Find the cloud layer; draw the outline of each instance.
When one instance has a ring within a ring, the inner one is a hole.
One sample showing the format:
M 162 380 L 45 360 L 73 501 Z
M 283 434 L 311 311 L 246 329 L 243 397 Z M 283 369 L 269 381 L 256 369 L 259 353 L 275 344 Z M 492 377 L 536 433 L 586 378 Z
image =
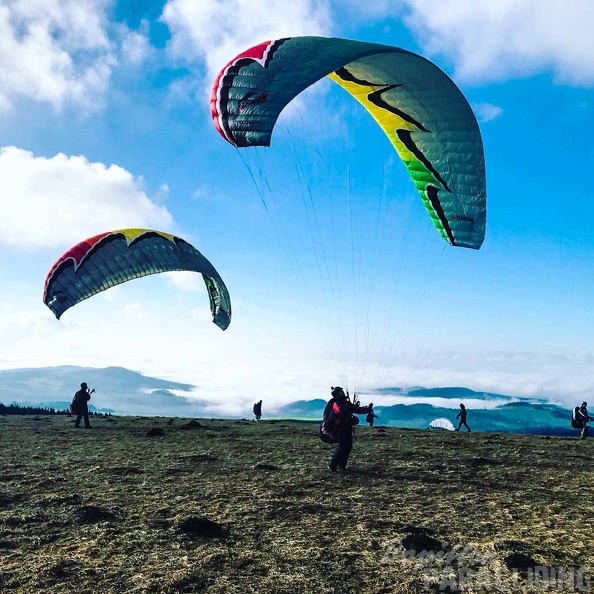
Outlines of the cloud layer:
M 14 0 L 0 5 L 0 107 L 7 108 L 23 98 L 49 103 L 58 110 L 67 103 L 78 104 L 90 110 L 94 105 L 96 95 L 106 90 L 115 60 L 114 52 L 106 31 L 107 26 L 106 11 L 108 0 L 38 0 L 31 2 L 24 0 Z
M 36 157 L 30 152 L 14 147 L 4 147 L 0 152 L 0 243 L 27 249 L 71 244 L 88 236 L 111 229 L 130 227 L 145 227 L 169 230 L 172 224 L 172 217 L 165 207 L 157 205 L 150 200 L 142 189 L 142 180 L 117 165 L 107 166 L 101 163 L 92 163 L 82 156 L 69 156 L 59 154 L 51 158 Z
M 594 4 L 588 0 L 572 0 L 544 5 L 538 0 L 448 0 L 383 0 L 374 4 L 363 0 L 349 0 L 343 3 L 329 0 L 218 0 L 199 2 L 192 0 L 167 0 L 160 19 L 169 29 L 171 38 L 167 48 L 169 57 L 178 62 L 190 63 L 197 60 L 206 64 L 208 81 L 238 52 L 261 41 L 282 36 L 340 34 L 339 23 L 348 28 L 347 14 L 351 22 L 385 23 L 389 19 L 402 19 L 415 36 L 423 52 L 430 57 L 442 57 L 451 62 L 458 80 L 481 82 L 529 76 L 542 72 L 552 72 L 559 84 L 594 87 L 594 37 L 589 29 L 594 19 Z M 123 64 L 140 68 L 146 57 L 160 50 L 149 45 L 149 23 L 143 20 L 138 31 L 130 31 L 124 24 L 110 21 L 111 0 L 13 0 L 0 4 L 0 109 L 8 109 L 24 98 L 46 103 L 58 110 L 70 104 L 89 110 L 96 110 L 109 87 L 112 72 Z
M 560 83 L 578 86 L 594 87 L 594 37 L 590 31 L 594 20 L 594 4 L 589 0 L 568 0 L 562 3 L 544 3 L 539 0 L 451 0 L 399 0 L 383 6 L 381 12 L 376 12 L 376 17 L 389 17 L 405 4 L 409 11 L 404 21 L 416 35 L 424 51 L 433 56 L 443 55 L 454 63 L 457 78 L 462 80 L 479 81 L 502 80 L 550 71 Z
M 339 11 L 347 11 L 352 21 L 363 19 L 372 24 L 379 24 L 388 19 L 402 19 L 416 37 L 424 53 L 431 56 L 442 56 L 451 61 L 460 80 L 489 81 L 532 75 L 539 72 L 552 71 L 559 82 L 579 86 L 594 86 L 594 38 L 590 30 L 594 17 L 594 4 L 588 0 L 569 0 L 563 3 L 548 3 L 545 8 L 540 0 L 448 0 L 384 0 L 374 3 L 363 0 L 349 0 L 343 3 L 327 0 L 297 0 L 289 4 L 282 1 L 217 0 L 207 4 L 184 0 L 169 0 L 163 10 L 162 19 L 169 27 L 172 37 L 170 49 L 174 56 L 185 60 L 204 59 L 211 77 L 241 50 L 261 41 L 282 36 L 340 34 L 334 21 Z
M 199 58 L 205 60 L 210 80 L 231 59 L 241 51 L 263 41 L 274 38 L 301 35 L 328 35 L 332 28 L 330 13 L 330 3 L 318 0 L 294 0 L 290 2 L 283 0 L 217 0 L 206 3 L 193 0 L 169 0 L 163 10 L 162 19 L 168 26 L 172 35 L 170 50 L 176 58 L 189 61 Z

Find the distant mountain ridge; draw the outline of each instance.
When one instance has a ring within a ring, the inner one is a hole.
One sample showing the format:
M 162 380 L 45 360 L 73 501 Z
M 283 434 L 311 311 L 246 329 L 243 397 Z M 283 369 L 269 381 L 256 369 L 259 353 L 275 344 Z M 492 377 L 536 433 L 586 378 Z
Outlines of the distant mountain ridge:
M 193 398 L 189 399 L 174 392 L 189 393 L 197 389 L 194 385 L 155 378 L 121 367 L 96 368 L 70 366 L 0 370 L 0 401 L 4 404 L 36 405 L 66 411 L 82 380 L 98 388 L 90 403 L 92 410 L 127 415 L 195 417 L 212 416 L 205 413 L 210 403 Z M 367 395 L 397 395 L 405 398 L 456 399 L 469 402 L 481 400 L 504 403 L 492 408 L 468 407 L 468 422 L 473 430 L 506 432 L 576 434 L 570 427 L 571 411 L 541 399 L 523 400 L 507 395 L 474 391 L 463 387 L 425 388 L 417 386 L 409 389 L 393 387 L 375 390 Z M 439 417 L 449 418 L 456 426 L 457 408 L 414 402 L 373 407 L 377 415 L 376 424 L 406 428 L 427 428 L 430 422 Z M 321 419 L 326 402 L 324 399 L 296 401 L 277 408 L 264 406 L 265 416 L 316 421 Z
M 68 409 L 75 392 L 83 381 L 88 383 L 89 387 L 97 387 L 97 393 L 93 395 L 90 404 L 91 410 L 121 414 L 180 416 L 196 416 L 205 404 L 195 400 L 190 401 L 171 391 L 189 392 L 195 388 L 193 385 L 149 377 L 122 367 L 95 368 L 72 366 L 58 366 L 56 367 L 12 369 L 0 371 L 0 402 L 7 404 L 33 404 L 61 410 Z
M 517 400 L 517 397 L 498 393 L 482 392 L 475 391 L 464 387 L 448 387 L 428 388 L 415 386 L 411 388 L 391 387 L 377 389 L 370 391 L 370 394 L 379 394 L 384 396 L 395 395 L 401 395 L 411 397 L 425 397 L 434 398 L 457 399 L 463 400 L 467 399 L 480 400 L 497 400 L 512 401 Z
M 510 395 L 510 401 L 492 408 L 468 408 L 468 423 L 474 431 L 487 431 L 523 433 L 576 435 L 576 431 L 570 427 L 571 411 L 560 406 L 540 401 L 513 401 Z M 456 426 L 458 409 L 442 407 L 426 403 L 415 403 L 411 404 L 396 404 L 389 406 L 374 406 L 374 410 L 378 417 L 375 421 L 376 427 L 381 425 L 407 428 L 428 428 L 430 421 L 440 417 L 448 418 Z M 326 401 L 319 399 L 308 401 L 299 401 L 286 405 L 277 411 L 277 415 L 282 418 L 296 418 L 304 420 L 321 420 Z M 467 400 L 473 400 L 475 394 L 472 390 L 456 388 L 458 397 L 465 392 Z M 501 395 L 493 395 L 494 398 L 500 399 Z M 443 389 L 435 389 L 438 393 Z M 415 390 L 416 394 L 422 390 Z

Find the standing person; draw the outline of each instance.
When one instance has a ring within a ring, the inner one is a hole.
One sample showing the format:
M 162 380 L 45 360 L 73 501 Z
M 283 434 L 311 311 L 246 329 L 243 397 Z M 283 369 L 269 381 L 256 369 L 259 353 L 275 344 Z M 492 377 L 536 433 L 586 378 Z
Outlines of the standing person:
M 460 422 L 459 423 L 458 428 L 455 429 L 455 431 L 459 431 L 463 425 L 466 427 L 468 432 L 472 431 L 471 430 L 467 423 L 466 419 L 467 417 L 467 411 L 464 404 L 460 403 L 460 411 L 456 417 L 456 419 L 460 418 Z
M 88 402 L 91 397 L 91 395 L 96 389 L 89 390 L 86 382 L 82 382 L 79 390 L 75 394 L 71 408 L 73 413 L 78 414 L 74 425 L 77 429 L 80 425 L 80 421 L 84 417 L 85 428 L 91 428 L 89 421 L 88 410 Z
M 376 415 L 373 411 L 373 403 L 370 403 L 369 406 L 369 412 L 368 412 L 365 420 L 369 425 L 369 426 L 373 427 L 374 425 L 374 420 L 379 415 Z
M 256 418 L 256 420 L 260 420 L 262 412 L 262 400 L 261 400 L 254 404 L 253 408 L 253 412 Z
M 579 420 L 581 421 L 582 427 L 582 431 L 579 439 L 585 439 L 589 434 L 589 429 L 588 422 L 594 419 L 589 414 L 587 408 L 587 402 L 583 402 L 581 406 L 577 411 Z
M 368 413 L 372 410 L 371 406 L 362 407 L 357 404 L 351 403 L 344 391 L 341 387 L 333 387 L 331 392 L 333 400 L 331 412 L 331 422 L 332 428 L 336 429 L 337 439 L 337 445 L 336 450 L 328 465 L 328 469 L 332 472 L 338 470 L 345 471 L 353 444 L 353 426 L 358 423 L 358 418 L 353 415 L 358 414 L 364 414 Z

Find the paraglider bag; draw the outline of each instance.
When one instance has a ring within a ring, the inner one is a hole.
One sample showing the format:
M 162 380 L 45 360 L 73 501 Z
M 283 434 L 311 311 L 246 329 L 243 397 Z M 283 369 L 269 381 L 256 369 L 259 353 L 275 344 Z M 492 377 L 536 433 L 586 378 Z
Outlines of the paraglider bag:
M 337 429 L 329 429 L 326 425 L 326 421 L 322 421 L 318 429 L 318 435 L 323 442 L 331 444 L 337 443 Z
M 571 424 L 572 427 L 576 429 L 580 429 L 583 428 L 583 424 L 579 421 L 574 419 L 572 419 Z
M 75 395 L 71 404 L 70 405 L 70 413 L 76 415 L 78 415 L 81 411 L 81 403 L 77 395 Z

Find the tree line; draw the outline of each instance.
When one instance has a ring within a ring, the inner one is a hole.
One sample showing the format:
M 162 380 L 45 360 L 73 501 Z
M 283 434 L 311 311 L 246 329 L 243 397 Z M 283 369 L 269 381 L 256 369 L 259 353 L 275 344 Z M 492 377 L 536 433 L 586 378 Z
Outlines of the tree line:
M 7 415 L 63 415 L 72 416 L 68 409 L 60 410 L 50 407 L 33 406 L 31 405 L 22 406 L 15 403 L 9 405 L 5 405 L 0 402 L 0 415 L 6 416 Z M 110 413 L 103 413 L 89 410 L 89 415 L 97 416 L 110 416 Z
M 57 410 L 53 407 L 27 406 L 22 406 L 14 403 L 9 405 L 5 405 L 0 402 L 0 415 L 68 415 L 71 413 L 67 410 Z

